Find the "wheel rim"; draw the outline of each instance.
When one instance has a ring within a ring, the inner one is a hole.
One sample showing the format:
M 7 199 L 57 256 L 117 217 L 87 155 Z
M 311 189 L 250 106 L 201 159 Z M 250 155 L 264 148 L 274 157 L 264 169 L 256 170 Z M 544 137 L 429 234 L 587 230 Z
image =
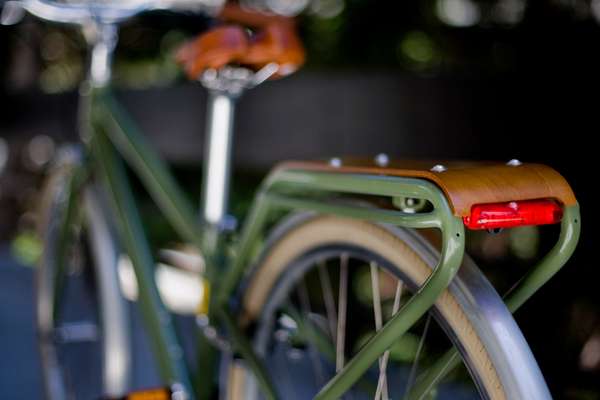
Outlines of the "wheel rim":
M 270 295 L 260 322 L 255 342 L 257 351 L 264 358 L 280 394 L 285 394 L 287 398 L 311 398 L 358 350 L 401 306 L 414 289 L 414 285 L 391 273 L 389 262 L 357 248 L 336 246 L 314 250 L 288 268 L 289 272 L 278 280 L 277 289 Z M 435 357 L 432 353 L 435 348 L 442 352 L 450 346 L 450 342 L 445 339 L 440 343 L 439 327 L 435 327 L 429 312 L 400 340 L 401 344 L 384 353 L 363 378 L 345 397 L 351 399 L 371 398 L 376 400 L 403 398 L 423 369 L 427 367 L 427 360 Z M 439 398 L 469 399 L 479 398 L 473 382 L 464 382 L 464 373 L 450 385 L 446 384 Z M 324 347 L 324 340 L 333 348 L 328 352 Z
M 42 214 L 44 250 L 37 275 L 37 324 L 41 357 L 46 394 L 49 399 L 90 398 L 101 396 L 117 397 L 128 391 L 130 379 L 130 357 L 127 306 L 119 290 L 116 266 L 118 253 L 99 191 L 92 185 L 85 188 L 81 199 L 82 215 L 87 222 L 74 231 L 65 263 L 67 272 L 63 278 L 66 283 L 61 286 L 56 284 L 58 235 L 59 225 L 64 211 L 66 170 L 50 180 L 45 204 L 47 208 Z M 58 289 L 63 294 L 60 302 L 54 301 Z
M 302 275 L 303 271 L 297 266 L 297 260 L 309 253 L 325 246 L 345 244 L 351 247 L 369 249 L 395 264 L 414 281 L 422 285 L 435 266 L 439 255 L 432 245 L 414 232 L 385 225 L 378 225 L 367 222 L 305 213 L 294 215 L 275 228 L 268 240 L 265 250 L 245 282 L 240 293 L 240 323 L 248 329 L 253 328 L 255 348 L 260 351 L 260 333 L 266 325 L 265 318 L 273 312 L 268 303 L 272 304 L 283 275 Z M 457 334 L 460 352 L 465 355 L 469 368 L 478 373 L 485 388 L 486 395 L 493 399 L 525 399 L 534 398 L 547 399 L 551 398 L 539 369 L 523 337 L 510 313 L 493 288 L 470 259 L 466 256 L 456 278 L 438 299 L 434 312 L 441 314 Z M 235 360 L 223 369 L 228 399 L 248 399 L 249 394 L 257 391 L 255 382 L 242 362 Z
M 40 327 L 40 342 L 42 361 L 47 383 L 48 397 L 52 399 L 81 398 L 102 393 L 102 332 L 96 299 L 92 294 L 97 292 L 94 277 L 89 268 L 73 267 L 72 262 L 68 262 L 62 298 L 57 305 L 57 309 L 45 307 L 49 314 L 44 325 Z M 48 275 L 52 275 L 56 269 L 47 264 L 43 273 L 48 274 L 40 285 L 45 287 L 40 288 L 41 297 L 40 302 L 54 302 L 55 295 Z

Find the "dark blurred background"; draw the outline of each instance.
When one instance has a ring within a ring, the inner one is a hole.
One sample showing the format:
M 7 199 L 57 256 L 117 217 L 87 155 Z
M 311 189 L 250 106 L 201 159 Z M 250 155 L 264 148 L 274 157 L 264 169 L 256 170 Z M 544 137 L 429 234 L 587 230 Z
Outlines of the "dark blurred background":
M 383 151 L 393 157 L 459 159 L 519 160 L 550 164 L 563 174 L 572 185 L 583 210 L 583 237 L 572 261 L 515 315 L 537 358 L 555 398 L 561 399 L 600 399 L 600 272 L 594 258 L 594 225 L 599 222 L 593 204 L 595 162 L 600 162 L 594 136 L 599 126 L 600 60 L 600 0 L 427 0 L 423 1 L 313 0 L 272 0 L 265 2 L 283 14 L 305 9 L 298 17 L 309 60 L 303 70 L 281 81 L 269 82 L 247 93 L 238 106 L 235 154 L 236 180 L 232 208 L 241 218 L 251 199 L 251 188 L 279 160 L 352 155 L 372 156 Z M 0 28 L 0 355 L 0 386 L 8 388 L 39 382 L 32 325 L 31 276 L 40 249 L 34 233 L 36 201 L 47 164 L 60 144 L 76 139 L 77 87 L 85 73 L 86 57 L 83 37 L 72 29 L 26 18 L 21 24 Z M 115 79 L 119 95 L 192 194 L 198 192 L 204 122 L 205 93 L 199 85 L 185 81 L 172 56 L 178 44 L 213 23 L 205 17 L 164 13 L 143 15 L 123 26 L 115 67 Z M 553 244 L 557 232 L 522 229 L 495 235 L 473 234 L 468 247 L 488 276 L 502 284 L 510 276 L 518 277 Z M 36 398 L 40 392 L 31 384 L 22 398 Z

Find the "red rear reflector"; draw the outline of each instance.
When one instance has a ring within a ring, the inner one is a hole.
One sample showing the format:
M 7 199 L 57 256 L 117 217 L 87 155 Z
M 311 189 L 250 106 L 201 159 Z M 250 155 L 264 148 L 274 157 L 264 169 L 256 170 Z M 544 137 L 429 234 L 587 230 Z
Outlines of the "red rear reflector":
M 470 216 L 463 218 L 464 224 L 470 229 L 485 229 L 508 228 L 529 225 L 541 225 L 559 223 L 563 214 L 561 206 L 554 201 L 550 200 L 529 200 L 527 201 L 516 201 L 505 203 L 479 204 L 472 207 Z

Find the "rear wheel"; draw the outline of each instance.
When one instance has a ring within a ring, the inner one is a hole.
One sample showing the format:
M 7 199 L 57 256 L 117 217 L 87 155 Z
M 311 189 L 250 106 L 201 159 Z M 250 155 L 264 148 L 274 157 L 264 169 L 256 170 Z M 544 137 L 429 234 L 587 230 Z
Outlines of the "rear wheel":
M 87 185 L 77 198 L 73 211 L 80 223 L 71 226 L 63 263 L 58 261 L 61 222 L 65 219 L 67 210 L 69 185 L 75 166 L 65 162 L 49 179 L 44 192 L 39 220 L 40 232 L 43 242 L 43 252 L 37 275 L 37 326 L 46 397 L 53 400 L 64 399 L 96 398 L 122 395 L 128 389 L 130 368 L 129 336 L 126 304 L 119 289 L 117 275 L 117 251 L 106 213 L 97 189 Z
M 256 351 L 263 359 L 279 395 L 287 399 L 308 399 L 314 397 L 320 389 L 402 305 L 429 276 L 439 256 L 430 244 L 414 232 L 362 221 L 322 216 L 297 218 L 280 231 L 249 278 L 241 297 L 242 311 L 241 322 L 254 331 L 253 340 Z M 437 301 L 435 307 L 398 340 L 344 397 L 350 399 L 401 399 L 413 388 L 419 376 L 453 345 L 458 348 L 466 368 L 456 369 L 428 395 L 440 399 L 533 399 L 550 398 L 542 376 L 514 320 L 494 290 L 470 260 L 466 259 L 456 279 Z M 262 398 L 252 375 L 241 361 L 231 361 L 227 367 L 227 397 L 231 400 Z

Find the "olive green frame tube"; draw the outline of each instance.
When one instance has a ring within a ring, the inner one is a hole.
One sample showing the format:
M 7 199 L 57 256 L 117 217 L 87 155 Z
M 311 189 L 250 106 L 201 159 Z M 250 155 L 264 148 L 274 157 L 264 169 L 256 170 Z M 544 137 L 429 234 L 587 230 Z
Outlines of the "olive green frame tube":
M 123 164 L 112 145 L 103 134 L 102 130 L 97 130 L 92 140 L 92 147 L 96 164 L 101 169 L 101 174 L 105 180 L 109 198 L 117 218 L 116 224 L 118 228 L 121 240 L 132 262 L 137 280 L 140 306 L 155 352 L 161 377 L 169 384 L 179 383 L 185 387 L 187 393 L 192 394 L 192 389 L 181 349 L 177 340 L 171 316 L 162 303 L 154 277 L 154 261 L 143 228 L 140 216 L 134 201 Z
M 95 136 L 104 135 L 110 140 L 109 145 L 122 156 L 140 179 L 142 183 L 167 220 L 181 238 L 196 246 L 204 257 L 206 262 L 205 278 L 211 287 L 217 270 L 225 264 L 225 252 L 219 239 L 219 233 L 209 226 L 201 227 L 191 204 L 173 177 L 165 163 L 158 154 L 147 142 L 131 118 L 112 95 L 107 88 L 92 89 L 90 96 L 84 97 L 88 110 L 81 118 L 92 122 L 92 130 L 88 132 L 89 140 L 94 140 Z M 216 369 L 214 365 L 214 350 L 198 330 L 198 345 L 203 351 L 198 360 L 199 373 L 194 375 L 193 380 L 198 398 L 207 398 L 211 395 Z M 146 285 L 139 285 L 140 290 L 145 296 L 155 300 L 140 303 L 148 320 L 156 319 L 156 314 L 166 312 L 160 298 L 154 295 L 155 288 L 147 285 L 155 286 L 153 279 L 140 277 L 136 268 L 136 278 L 146 281 Z M 166 352 L 160 350 L 163 345 L 159 343 L 154 345 L 158 351 L 157 356 L 162 364 L 170 364 L 182 370 L 185 366 L 177 360 L 170 360 Z M 166 337 L 172 337 L 170 348 L 179 348 L 173 334 L 162 334 L 156 333 L 152 335 L 155 341 L 162 341 Z M 156 331 L 157 323 L 150 321 L 150 330 Z M 139 242 L 142 238 L 137 238 L 134 242 Z M 194 393 L 188 390 L 190 397 Z M 82 121 L 85 127 L 87 121 Z
M 271 400 L 277 399 L 277 394 L 268 374 L 267 375 L 266 369 L 254 351 L 251 343 L 245 335 L 239 330 L 236 319 L 226 308 L 219 308 L 217 315 L 227 329 L 234 345 L 233 351 L 241 355 L 250 369 L 254 374 L 263 393 L 266 399 Z
M 464 251 L 464 227 L 460 219 L 451 217 L 442 223 L 442 236 L 443 240 L 441 260 L 430 276 L 420 289 L 416 292 L 391 320 L 387 322 L 347 365 L 316 395 L 315 400 L 336 399 L 343 395 L 369 368 L 378 358 L 416 322 L 425 314 L 451 282 L 462 262 Z
M 581 229 L 581 221 L 579 204 L 564 208 L 560 234 L 558 241 L 545 257 L 522 279 L 518 283 L 511 291 L 504 296 L 506 304 L 510 311 L 514 313 L 518 309 L 535 293 L 553 277 L 566 263 L 570 258 L 574 252 L 579 240 Z
M 579 240 L 581 228 L 581 221 L 579 205 L 565 207 L 561 224 L 561 229 L 558 241 L 545 257 L 522 279 L 515 286 L 511 291 L 504 296 L 507 307 L 513 313 L 532 296 L 562 268 L 573 254 Z M 443 380 L 453 369 L 460 365 L 462 361 L 456 348 L 452 348 L 433 365 L 420 376 L 408 395 L 406 399 L 418 400 L 426 398 L 427 393 Z
M 64 209 L 64 213 L 60 222 L 58 233 L 59 240 L 55 257 L 56 257 L 57 270 L 53 279 L 54 284 L 53 317 L 55 321 L 59 318 L 60 306 L 62 298 L 66 265 L 66 253 L 72 234 L 73 224 L 77 218 L 77 206 L 80 199 L 79 195 L 87 174 L 84 166 L 75 165 L 68 175 L 66 185 L 65 201 L 63 205 Z
M 241 280 L 246 269 L 256 255 L 253 251 L 257 243 L 264 234 L 268 218 L 275 210 L 306 210 L 346 217 L 368 220 L 381 223 L 386 223 L 409 228 L 430 228 L 447 229 L 451 226 L 463 232 L 462 222 L 454 217 L 442 191 L 431 182 L 421 179 L 360 174 L 330 173 L 296 170 L 286 170 L 278 169 L 268 176 L 258 192 L 242 232 L 242 236 L 237 254 L 219 287 L 218 303 L 225 304 Z M 433 211 L 421 214 L 410 214 L 395 210 L 361 207 L 344 203 L 333 203 L 323 200 L 322 196 L 340 195 L 366 195 L 396 197 L 410 197 L 428 200 L 433 206 Z
M 194 209 L 189 201 L 170 173 L 166 164 L 144 139 L 134 122 L 106 89 L 97 89 L 94 95 L 96 98 L 94 102 L 94 115 L 101 123 L 107 136 L 137 174 L 153 199 L 177 233 L 184 239 L 202 249 L 202 235 Z
M 444 195 L 438 187 L 427 181 L 419 179 L 352 174 L 330 173 L 295 170 L 278 170 L 268 177 L 258 195 L 243 234 L 238 256 L 220 288 L 219 304 L 225 304 L 235 288 L 252 257 L 252 249 L 262 232 L 270 213 L 276 209 L 312 211 L 415 228 L 439 228 L 443 234 L 442 255 L 438 265 L 424 284 L 405 305 L 321 391 L 315 399 L 338 399 L 358 381 L 367 369 L 433 305 L 439 296 L 452 280 L 461 264 L 464 253 L 464 226 L 461 219 L 454 217 Z M 425 214 L 410 214 L 395 210 L 387 210 L 328 203 L 317 197 L 328 194 L 352 194 L 419 198 L 428 200 L 433 206 L 433 211 Z
M 455 275 L 464 255 L 464 227 L 461 220 L 453 215 L 446 198 L 441 190 L 431 182 L 421 179 L 362 174 L 332 173 L 299 170 L 279 169 L 270 174 L 261 187 L 243 230 L 242 239 L 235 258 L 230 261 L 221 245 L 208 245 L 215 233 L 199 227 L 192 207 L 158 155 L 144 140 L 133 122 L 105 89 L 93 91 L 93 118 L 100 132 L 92 132 L 97 161 L 108 181 L 108 187 L 119 218 L 122 239 L 134 264 L 140 287 L 142 308 L 152 334 L 164 379 L 183 383 L 191 393 L 185 365 L 172 351 L 179 347 L 167 314 L 161 302 L 151 273 L 154 265 L 118 152 L 127 160 L 170 223 L 182 238 L 196 245 L 207 257 L 207 275 L 217 301 L 211 308 L 230 329 L 234 321 L 228 312 L 228 302 L 242 278 L 247 267 L 255 257 L 256 244 L 265 233 L 268 220 L 274 211 L 304 210 L 412 228 L 437 228 L 441 230 L 443 240 L 441 260 L 424 285 L 392 320 L 369 341 L 365 347 L 322 390 L 316 397 L 321 400 L 337 398 L 350 388 L 390 345 L 428 310 Z M 566 208 L 560 242 L 530 274 L 523 279 L 506 301 L 513 312 L 561 267 L 571 255 L 579 235 L 579 207 Z M 397 210 L 370 208 L 322 200 L 324 195 L 368 195 L 390 197 L 408 197 L 428 200 L 433 206 L 433 211 L 421 214 L 408 214 Z M 231 339 L 250 361 L 249 366 L 261 376 L 262 369 L 251 349 L 236 335 Z M 227 269 L 224 278 L 216 280 L 215 272 L 217 268 L 230 263 L 232 268 Z M 447 363 L 459 358 L 450 353 L 443 360 L 442 370 L 446 370 Z M 261 385 L 272 397 L 272 387 L 266 376 Z

